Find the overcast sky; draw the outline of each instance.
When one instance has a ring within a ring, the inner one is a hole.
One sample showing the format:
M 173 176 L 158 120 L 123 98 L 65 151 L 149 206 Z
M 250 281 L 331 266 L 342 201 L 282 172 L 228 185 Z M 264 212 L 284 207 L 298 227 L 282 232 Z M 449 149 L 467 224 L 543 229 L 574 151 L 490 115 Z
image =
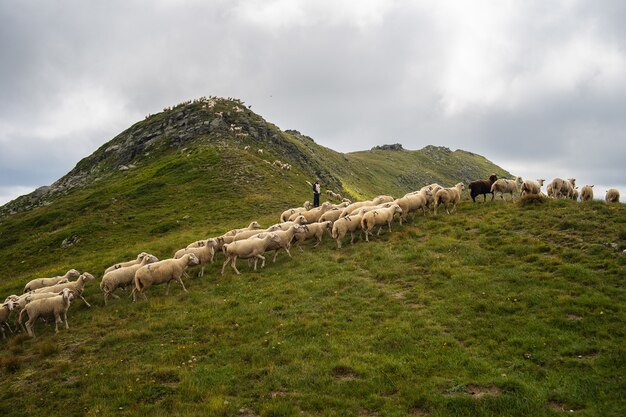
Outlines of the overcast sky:
M 626 0 L 422 1 L 365 0 L 198 0 L 194 1 L 154 0 L 60 1 L 0 0 L 0 204 L 60 178 L 84 157 L 146 115 L 189 99 L 212 95 L 241 98 L 267 120 L 284 129 L 297 129 L 323 145 L 342 152 L 368 149 L 375 145 L 400 142 L 406 149 L 419 149 L 430 144 L 477 152 L 514 174 L 527 178 L 576 177 L 579 185 L 594 184 L 597 198 L 610 186 L 626 192 Z

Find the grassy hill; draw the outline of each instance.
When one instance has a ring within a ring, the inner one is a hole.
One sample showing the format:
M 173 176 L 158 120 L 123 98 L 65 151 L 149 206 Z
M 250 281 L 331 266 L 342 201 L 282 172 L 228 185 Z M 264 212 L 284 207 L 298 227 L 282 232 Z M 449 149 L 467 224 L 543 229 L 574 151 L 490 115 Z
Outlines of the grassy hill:
M 187 280 L 188 293 L 173 285 L 169 297 L 161 287 L 150 288 L 147 301 L 132 303 L 125 294 L 105 307 L 97 283 L 89 283 L 85 295 L 93 307 L 74 301 L 69 312 L 70 329 L 55 335 L 50 325 L 37 325 L 37 340 L 18 333 L 0 344 L 0 415 L 49 415 L 348 416 L 558 416 L 572 409 L 579 416 L 621 416 L 626 412 L 624 326 L 626 219 L 624 205 L 554 201 L 523 205 L 508 202 L 480 203 L 463 202 L 454 215 L 418 216 L 413 225 L 398 226 L 369 243 L 359 241 L 338 251 L 327 236 L 320 248 L 293 249 L 293 260 L 282 254 L 262 271 L 252 272 L 240 261 L 241 276 L 219 275 L 220 261 L 208 268 L 204 278 Z M 211 111 L 193 102 L 152 117 L 128 129 L 85 160 L 54 186 L 57 190 L 42 197 L 28 196 L 8 207 L 15 212 L 0 221 L 0 294 L 19 293 L 30 277 L 60 274 L 73 267 L 100 277 L 105 267 L 145 250 L 165 259 L 187 243 L 257 220 L 264 224 L 274 223 L 283 209 L 311 198 L 306 181 L 318 176 L 331 188 L 358 199 L 386 192 L 397 195 L 433 181 L 449 184 L 491 173 L 508 174 L 478 155 L 432 147 L 419 151 L 375 151 L 341 154 L 319 146 L 295 131 L 283 132 L 250 112 L 226 114 L 236 103 L 219 101 Z M 181 138 L 181 128 L 169 129 L 171 120 L 189 126 L 211 126 L 218 111 L 226 112 L 209 133 Z M 231 123 L 247 127 L 248 137 L 235 138 L 228 129 Z M 292 164 L 292 171 L 282 171 L 265 162 L 277 159 Z M 135 167 L 120 172 L 119 165 Z M 61 249 L 63 240 L 74 244 Z

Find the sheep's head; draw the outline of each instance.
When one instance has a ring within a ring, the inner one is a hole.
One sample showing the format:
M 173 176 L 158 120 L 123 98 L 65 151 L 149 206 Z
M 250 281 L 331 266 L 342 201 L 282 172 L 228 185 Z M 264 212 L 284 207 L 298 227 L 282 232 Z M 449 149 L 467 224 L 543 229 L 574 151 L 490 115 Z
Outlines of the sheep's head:
M 58 294 L 61 295 L 62 295 L 65 300 L 70 301 L 73 299 L 73 294 L 69 288 L 65 288 Z
M 7 308 L 8 311 L 12 311 L 14 307 L 15 303 L 12 301 L 8 301 L 3 304 L 2 307 Z
M 498 179 L 496 174 L 492 174 L 489 178 L 489 180 L 492 184 L 493 183 Z
M 146 252 L 142 252 L 138 254 L 137 259 L 137 260 L 141 261 L 147 254 Z
M 295 220 L 296 223 L 303 225 L 308 223 L 307 219 L 302 215 L 299 215 Z
M 308 200 L 304 202 L 303 207 L 308 210 L 311 208 L 311 204 Z
M 154 263 L 159 261 L 159 259 L 155 256 L 148 254 L 147 253 L 146 259 L 146 263 Z
M 329 230 L 332 230 L 333 223 L 330 221 L 325 221 L 324 224 L 325 226 L 324 227 Z
M 80 276 L 81 275 L 79 271 L 75 269 L 71 269 L 65 274 L 70 278 L 76 278 Z
M 397 204 L 395 204 L 391 207 L 393 207 L 395 213 L 402 213 L 403 211 L 399 205 Z
M 573 185 L 571 186 L 575 186 L 576 179 L 574 178 L 569 178 L 568 181 Z
M 194 266 L 199 264 L 200 262 L 198 258 L 195 254 L 191 253 L 190 252 L 187 265 L 190 266 Z
M 270 237 L 269 238 L 272 242 L 279 243 L 281 242 L 280 236 L 278 234 L 274 233 L 270 233 Z
M 250 222 L 249 229 L 260 229 L 262 226 L 256 221 Z
M 87 272 L 86 272 L 81 275 L 81 276 L 85 282 L 86 281 L 95 280 L 95 277 L 91 274 Z
M 5 300 L 4 302 L 13 301 L 15 302 L 19 300 L 19 297 L 16 295 L 9 295 Z
M 540 187 L 543 186 L 543 185 L 545 181 L 545 179 L 537 179 L 537 183 L 538 183 Z

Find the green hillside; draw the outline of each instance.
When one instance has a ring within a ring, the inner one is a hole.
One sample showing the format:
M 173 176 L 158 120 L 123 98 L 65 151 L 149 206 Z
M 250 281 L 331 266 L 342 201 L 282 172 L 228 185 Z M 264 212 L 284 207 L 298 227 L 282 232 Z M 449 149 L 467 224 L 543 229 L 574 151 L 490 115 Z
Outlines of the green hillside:
M 175 284 L 167 297 L 163 286 L 149 289 L 148 300 L 131 303 L 126 292 L 105 307 L 97 283 L 89 282 L 85 294 L 93 308 L 75 300 L 68 313 L 70 328 L 55 335 L 52 325 L 38 323 L 36 340 L 20 333 L 0 342 L 0 416 L 54 415 L 77 416 L 140 415 L 229 416 L 540 416 L 623 416 L 626 410 L 625 288 L 626 206 L 567 201 L 471 203 L 465 199 L 453 215 L 416 216 L 414 224 L 397 225 L 367 243 L 360 240 L 339 250 L 327 235 L 319 248 L 292 249 L 293 259 L 282 253 L 262 271 L 253 272 L 240 260 L 242 275 L 220 274 L 222 255 L 200 280 L 192 268 L 186 294 Z M 0 297 L 19 292 L 32 277 L 57 275 L 73 267 L 101 278 L 103 268 L 147 250 L 163 260 L 188 243 L 258 220 L 263 226 L 276 222 L 281 211 L 311 198 L 307 182 L 320 177 L 324 186 L 356 199 L 382 194 L 399 195 L 434 181 L 447 185 L 496 174 L 510 175 L 479 155 L 430 146 L 419 151 L 380 150 L 342 154 L 322 147 L 295 131 L 283 132 L 237 102 L 217 99 L 212 108 L 203 100 L 177 106 L 138 123 L 83 160 L 70 173 L 49 188 L 4 206 L 0 223 Z M 289 172 L 270 165 L 276 158 L 293 166 Z M 240 137 L 230 131 L 230 124 L 242 127 Z

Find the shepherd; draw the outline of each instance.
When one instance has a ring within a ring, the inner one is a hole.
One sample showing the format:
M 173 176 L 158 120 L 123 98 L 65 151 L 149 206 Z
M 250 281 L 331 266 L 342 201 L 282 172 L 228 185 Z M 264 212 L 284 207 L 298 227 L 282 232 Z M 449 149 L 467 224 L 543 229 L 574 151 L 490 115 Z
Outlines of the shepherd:
M 319 182 L 319 180 L 316 180 L 312 187 L 313 191 L 313 206 L 315 207 L 319 207 L 320 201 L 320 196 L 321 188 Z

